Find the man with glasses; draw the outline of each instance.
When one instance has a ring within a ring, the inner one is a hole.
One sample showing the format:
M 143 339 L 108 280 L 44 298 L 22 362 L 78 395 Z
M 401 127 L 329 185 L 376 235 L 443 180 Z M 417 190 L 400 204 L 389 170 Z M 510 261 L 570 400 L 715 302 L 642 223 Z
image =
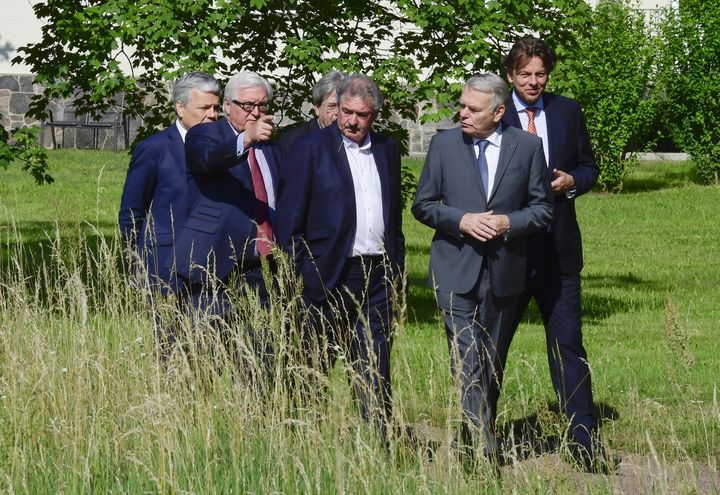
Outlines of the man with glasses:
M 230 284 L 236 284 L 242 294 L 255 293 L 263 305 L 267 304 L 267 294 L 263 280 L 261 262 L 266 259 L 271 265 L 271 250 L 274 238 L 275 202 L 277 187 L 277 166 L 280 156 L 279 148 L 271 139 L 274 128 L 272 115 L 266 114 L 272 99 L 272 89 L 267 80 L 252 72 L 241 72 L 230 78 L 225 88 L 223 106 L 226 116 L 214 122 L 196 126 L 187 135 L 185 147 L 190 174 L 189 179 L 197 192 L 193 198 L 187 220 L 177 242 L 178 258 L 178 272 L 186 281 L 187 293 L 194 309 L 224 318 L 230 315 L 231 305 Z

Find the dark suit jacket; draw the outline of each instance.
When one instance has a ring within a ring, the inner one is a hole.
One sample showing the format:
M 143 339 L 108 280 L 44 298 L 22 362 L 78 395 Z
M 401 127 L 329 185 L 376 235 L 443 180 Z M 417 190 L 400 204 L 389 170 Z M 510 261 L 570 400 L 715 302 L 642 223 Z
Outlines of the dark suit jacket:
M 122 195 L 119 217 L 119 224 L 123 240 L 133 248 L 137 248 L 145 262 L 148 273 L 152 276 L 157 276 L 166 284 L 171 282 L 171 272 L 174 236 L 180 229 L 185 221 L 188 197 L 188 188 L 184 144 L 175 124 L 170 127 L 144 140 L 137 145 L 132 155 Z
M 179 275 L 194 282 L 205 282 L 208 274 L 223 280 L 236 265 L 250 259 L 257 260 L 255 248 L 256 230 L 256 201 L 246 152 L 237 156 L 237 137 L 227 120 L 223 118 L 215 122 L 196 125 L 186 135 L 186 154 L 192 193 L 190 201 L 191 206 L 184 226 L 178 237 L 176 245 Z M 278 179 L 277 167 L 280 157 L 279 147 L 273 142 L 257 146 L 263 151 L 271 171 L 273 187 L 277 192 Z
M 280 139 L 279 143 L 284 154 L 291 153 L 293 144 L 299 139 L 313 132 L 321 130 L 317 118 L 313 118 L 305 123 L 284 131 Z
M 574 100 L 551 93 L 544 93 L 542 97 L 547 124 L 549 157 L 546 157 L 550 174 L 553 168 L 569 173 L 575 179 L 576 195 L 570 200 L 563 194 L 554 196 L 554 211 L 551 232 L 554 240 L 560 268 L 563 273 L 579 273 L 583 265 L 581 233 L 576 219 L 575 198 L 591 190 L 597 181 L 599 175 L 584 118 L 579 104 Z M 531 264 L 543 263 L 547 254 L 545 248 L 544 233 L 542 232 L 530 238 L 531 250 Z M 503 119 L 506 125 L 521 128 L 521 124 L 512 98 L 510 98 Z
M 491 197 L 487 201 L 474 152 L 472 139 L 458 127 L 436 134 L 432 139 L 418 186 L 412 211 L 417 220 L 437 230 L 432 241 L 429 278 L 431 286 L 463 295 L 472 289 L 479 277 L 483 259 L 487 259 L 493 293 L 500 297 L 517 295 L 525 289 L 527 235 L 545 227 L 551 219 L 552 206 L 541 139 L 523 131 L 511 128 L 504 128 L 494 188 Z M 460 220 L 466 212 L 477 213 L 489 210 L 510 216 L 510 229 L 505 236 L 483 243 L 462 234 L 459 228 Z
M 346 260 L 351 253 L 356 229 L 356 206 L 353 181 L 340 131 L 336 123 L 297 141 L 292 154 L 284 160 L 281 170 L 281 194 L 278 206 L 278 240 L 294 258 L 297 269 L 303 279 L 305 295 L 314 302 L 321 302 L 326 299 L 326 292 L 334 289 Z M 400 184 L 400 153 L 398 143 L 391 138 L 371 133 L 371 149 L 380 176 L 385 232 L 385 250 L 395 276 L 400 275 L 404 269 L 404 238 L 402 232 L 402 214 Z

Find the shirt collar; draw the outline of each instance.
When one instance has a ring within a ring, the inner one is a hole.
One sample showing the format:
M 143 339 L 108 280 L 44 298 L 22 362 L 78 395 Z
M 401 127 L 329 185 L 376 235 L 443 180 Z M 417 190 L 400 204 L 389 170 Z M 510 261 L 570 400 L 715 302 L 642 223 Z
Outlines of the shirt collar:
M 363 144 L 359 145 L 353 141 L 349 139 L 344 135 L 342 135 L 343 144 L 346 149 L 355 148 L 364 153 L 370 153 L 371 143 L 370 133 L 368 133 Z
M 531 107 L 535 108 L 537 113 L 544 108 L 544 104 L 542 96 L 533 104 L 529 105 L 519 98 L 516 92 L 513 89 L 512 94 L 513 102 L 518 112 L 519 113 L 524 112 L 526 108 Z
M 184 128 L 179 119 L 176 119 L 176 127 L 178 131 L 180 134 L 182 141 L 185 142 L 185 137 L 187 133 L 187 129 Z
M 495 146 L 499 147 L 501 143 L 501 139 L 503 130 L 502 123 L 501 123 L 492 134 L 485 138 L 489 143 Z M 473 144 L 476 145 L 484 139 L 478 138 L 473 138 Z

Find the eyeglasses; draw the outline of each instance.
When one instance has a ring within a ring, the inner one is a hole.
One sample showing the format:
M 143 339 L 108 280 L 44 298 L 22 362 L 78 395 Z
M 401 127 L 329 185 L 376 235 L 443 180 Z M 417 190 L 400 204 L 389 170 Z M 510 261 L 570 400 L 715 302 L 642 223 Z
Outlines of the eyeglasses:
M 264 102 L 256 103 L 247 101 L 241 102 L 233 99 L 229 100 L 234 104 L 241 108 L 246 112 L 251 113 L 256 106 L 260 112 L 265 112 L 268 110 L 269 106 L 268 102 Z

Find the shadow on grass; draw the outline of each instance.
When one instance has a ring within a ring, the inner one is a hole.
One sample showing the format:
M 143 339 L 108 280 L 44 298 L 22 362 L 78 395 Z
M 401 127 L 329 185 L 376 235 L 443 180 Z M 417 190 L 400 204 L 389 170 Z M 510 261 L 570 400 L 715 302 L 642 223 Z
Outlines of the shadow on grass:
M 0 277 L 5 278 L 5 275 L 17 275 L 19 261 L 21 274 L 31 280 L 37 280 L 48 272 L 55 273 L 61 263 L 67 262 L 69 266 L 80 268 L 82 277 L 88 282 L 96 282 L 99 275 L 92 270 L 93 263 L 85 263 L 89 259 L 99 259 L 101 246 L 113 246 L 115 239 L 113 235 L 105 235 L 100 233 L 111 231 L 115 228 L 114 224 L 102 222 L 94 226 L 69 222 L 23 222 L 22 228 L 18 229 L 20 240 L 10 239 L 16 233 L 7 231 L 8 226 L 4 225 L 0 240 Z M 123 257 L 118 254 L 116 263 L 118 271 L 123 271 Z M 60 231 L 59 242 L 56 236 L 56 229 Z M 41 292 L 48 289 L 41 284 Z
M 548 424 L 548 418 L 542 419 L 535 413 L 522 418 L 505 423 L 500 433 L 505 445 L 504 450 L 514 452 L 520 461 L 546 454 L 559 453 L 566 440 L 560 437 L 557 432 L 563 428 L 558 424 Z M 618 410 L 605 403 L 595 404 L 594 412 L 599 421 L 601 429 L 604 422 L 615 421 L 619 418 Z M 561 412 L 557 401 L 547 404 L 547 410 L 560 422 L 566 422 L 565 416 Z
M 625 179 L 622 192 L 625 193 L 632 193 L 647 192 L 680 187 L 690 184 L 702 184 L 702 181 L 698 175 L 696 167 L 690 162 L 649 162 L 640 164 L 633 172 L 630 176 Z

